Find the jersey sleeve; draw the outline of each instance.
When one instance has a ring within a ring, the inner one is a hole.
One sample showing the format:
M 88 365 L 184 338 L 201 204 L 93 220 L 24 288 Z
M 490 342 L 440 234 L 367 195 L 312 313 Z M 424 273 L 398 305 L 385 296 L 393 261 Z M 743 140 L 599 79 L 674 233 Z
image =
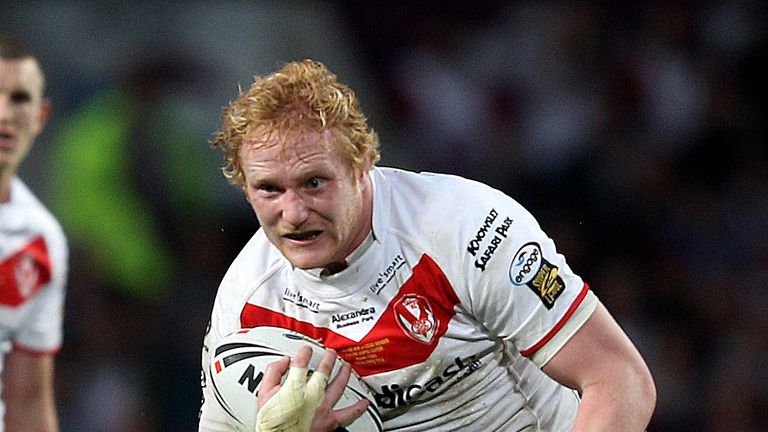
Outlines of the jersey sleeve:
M 462 249 L 462 276 L 472 313 L 491 334 L 511 344 L 524 356 L 542 366 L 560 349 L 591 315 L 598 301 L 585 282 L 571 270 L 564 256 L 558 252 L 554 242 L 541 228 L 533 216 L 516 201 L 495 190 L 479 193 L 478 204 L 465 212 Z
M 35 265 L 43 273 L 50 274 L 50 279 L 40 289 L 39 293 L 29 300 L 29 304 L 25 306 L 24 319 L 12 338 L 13 348 L 35 354 L 52 354 L 57 352 L 60 348 L 63 336 L 63 325 L 64 303 L 68 270 L 68 251 L 65 237 L 60 230 L 45 234 L 44 244 L 37 252 L 30 255 L 34 257 Z
M 57 352 L 61 346 L 63 313 L 64 291 L 56 287 L 50 287 L 41 291 L 34 300 L 29 311 L 29 317 L 13 338 L 13 345 L 14 349 L 37 354 L 52 354 Z

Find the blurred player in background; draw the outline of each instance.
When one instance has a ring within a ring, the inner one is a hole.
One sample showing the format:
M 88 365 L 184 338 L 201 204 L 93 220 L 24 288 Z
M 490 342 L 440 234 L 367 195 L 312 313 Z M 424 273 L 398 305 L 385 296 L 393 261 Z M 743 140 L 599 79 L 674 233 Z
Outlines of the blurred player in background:
M 59 430 L 54 398 L 54 355 L 59 349 L 62 339 L 63 304 L 68 262 L 66 239 L 58 222 L 17 176 L 18 169 L 38 134 L 42 131 L 50 111 L 49 101 L 43 97 L 44 75 L 34 55 L 12 38 L 0 34 L 0 349 L 0 368 L 2 372 L 2 394 L 0 431 L 12 432 L 21 431 L 49 432 Z
M 387 431 L 643 431 L 655 407 L 655 387 L 648 368 L 636 348 L 588 286 L 570 267 L 531 214 L 506 194 L 482 184 L 459 177 L 378 167 L 378 137 L 369 127 L 354 93 L 320 62 L 308 61 L 288 63 L 279 71 L 259 79 L 224 111 L 222 126 L 212 144 L 226 153 L 225 175 L 243 190 L 261 226 L 232 264 L 219 287 L 203 349 L 203 374 L 209 373 L 210 349 L 224 336 L 240 328 L 268 325 L 292 329 L 318 340 L 343 358 L 370 388 Z M 328 431 L 351 420 L 359 411 L 332 411 L 337 392 L 329 391 L 316 413 L 312 431 Z M 200 431 L 229 431 L 225 414 L 212 396 L 204 374 Z M 302 411 L 302 395 L 288 395 L 279 420 L 260 418 L 261 431 L 302 430 L 293 425 Z M 261 393 L 291 393 L 268 371 L 261 384 L 259 406 L 272 401 Z M 275 364 L 284 373 L 288 363 Z

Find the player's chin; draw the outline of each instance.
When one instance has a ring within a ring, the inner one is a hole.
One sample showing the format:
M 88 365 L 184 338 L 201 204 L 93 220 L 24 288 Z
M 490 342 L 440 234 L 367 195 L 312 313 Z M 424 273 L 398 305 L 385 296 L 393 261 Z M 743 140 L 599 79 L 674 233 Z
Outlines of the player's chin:
M 282 249 L 283 254 L 291 263 L 295 267 L 302 269 L 310 269 L 323 267 L 330 261 L 330 255 L 326 249 L 319 244 L 308 245 L 286 244 Z

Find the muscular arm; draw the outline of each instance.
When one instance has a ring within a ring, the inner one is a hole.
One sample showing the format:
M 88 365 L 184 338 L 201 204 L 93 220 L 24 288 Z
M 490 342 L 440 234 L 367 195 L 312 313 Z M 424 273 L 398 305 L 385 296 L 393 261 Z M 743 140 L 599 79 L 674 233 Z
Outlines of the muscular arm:
M 58 432 L 58 426 L 54 400 L 53 382 L 54 364 L 54 356 L 49 354 L 31 354 L 15 350 L 7 355 L 3 377 L 3 399 L 7 408 L 5 420 L 6 430 L 10 432 Z
M 579 390 L 582 396 L 582 400 L 575 422 L 573 431 L 643 431 L 649 422 L 655 405 L 656 393 L 652 377 L 643 359 L 632 343 L 602 304 L 598 304 L 597 308 L 584 325 L 543 368 L 544 372 L 566 386 Z

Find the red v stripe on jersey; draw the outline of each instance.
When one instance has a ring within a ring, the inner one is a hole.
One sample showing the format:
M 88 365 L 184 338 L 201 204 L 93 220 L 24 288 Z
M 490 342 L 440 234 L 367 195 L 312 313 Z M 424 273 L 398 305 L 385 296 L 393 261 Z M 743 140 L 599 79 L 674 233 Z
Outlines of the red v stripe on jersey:
M 326 346 L 337 351 L 341 357 L 350 363 L 359 375 L 366 376 L 399 369 L 424 362 L 434 350 L 455 314 L 455 306 L 461 302 L 441 269 L 426 253 L 413 268 L 413 273 L 387 305 L 372 330 L 358 343 L 323 327 L 319 327 L 253 304 L 246 304 L 241 314 L 241 326 L 245 328 L 260 326 L 274 326 L 293 330 L 320 341 Z
M 41 287 L 50 281 L 51 275 L 51 264 L 46 245 L 42 236 L 38 236 L 26 245 L 18 252 L 0 263 L 0 300 L 0 304 L 12 307 L 16 307 L 37 294 Z

